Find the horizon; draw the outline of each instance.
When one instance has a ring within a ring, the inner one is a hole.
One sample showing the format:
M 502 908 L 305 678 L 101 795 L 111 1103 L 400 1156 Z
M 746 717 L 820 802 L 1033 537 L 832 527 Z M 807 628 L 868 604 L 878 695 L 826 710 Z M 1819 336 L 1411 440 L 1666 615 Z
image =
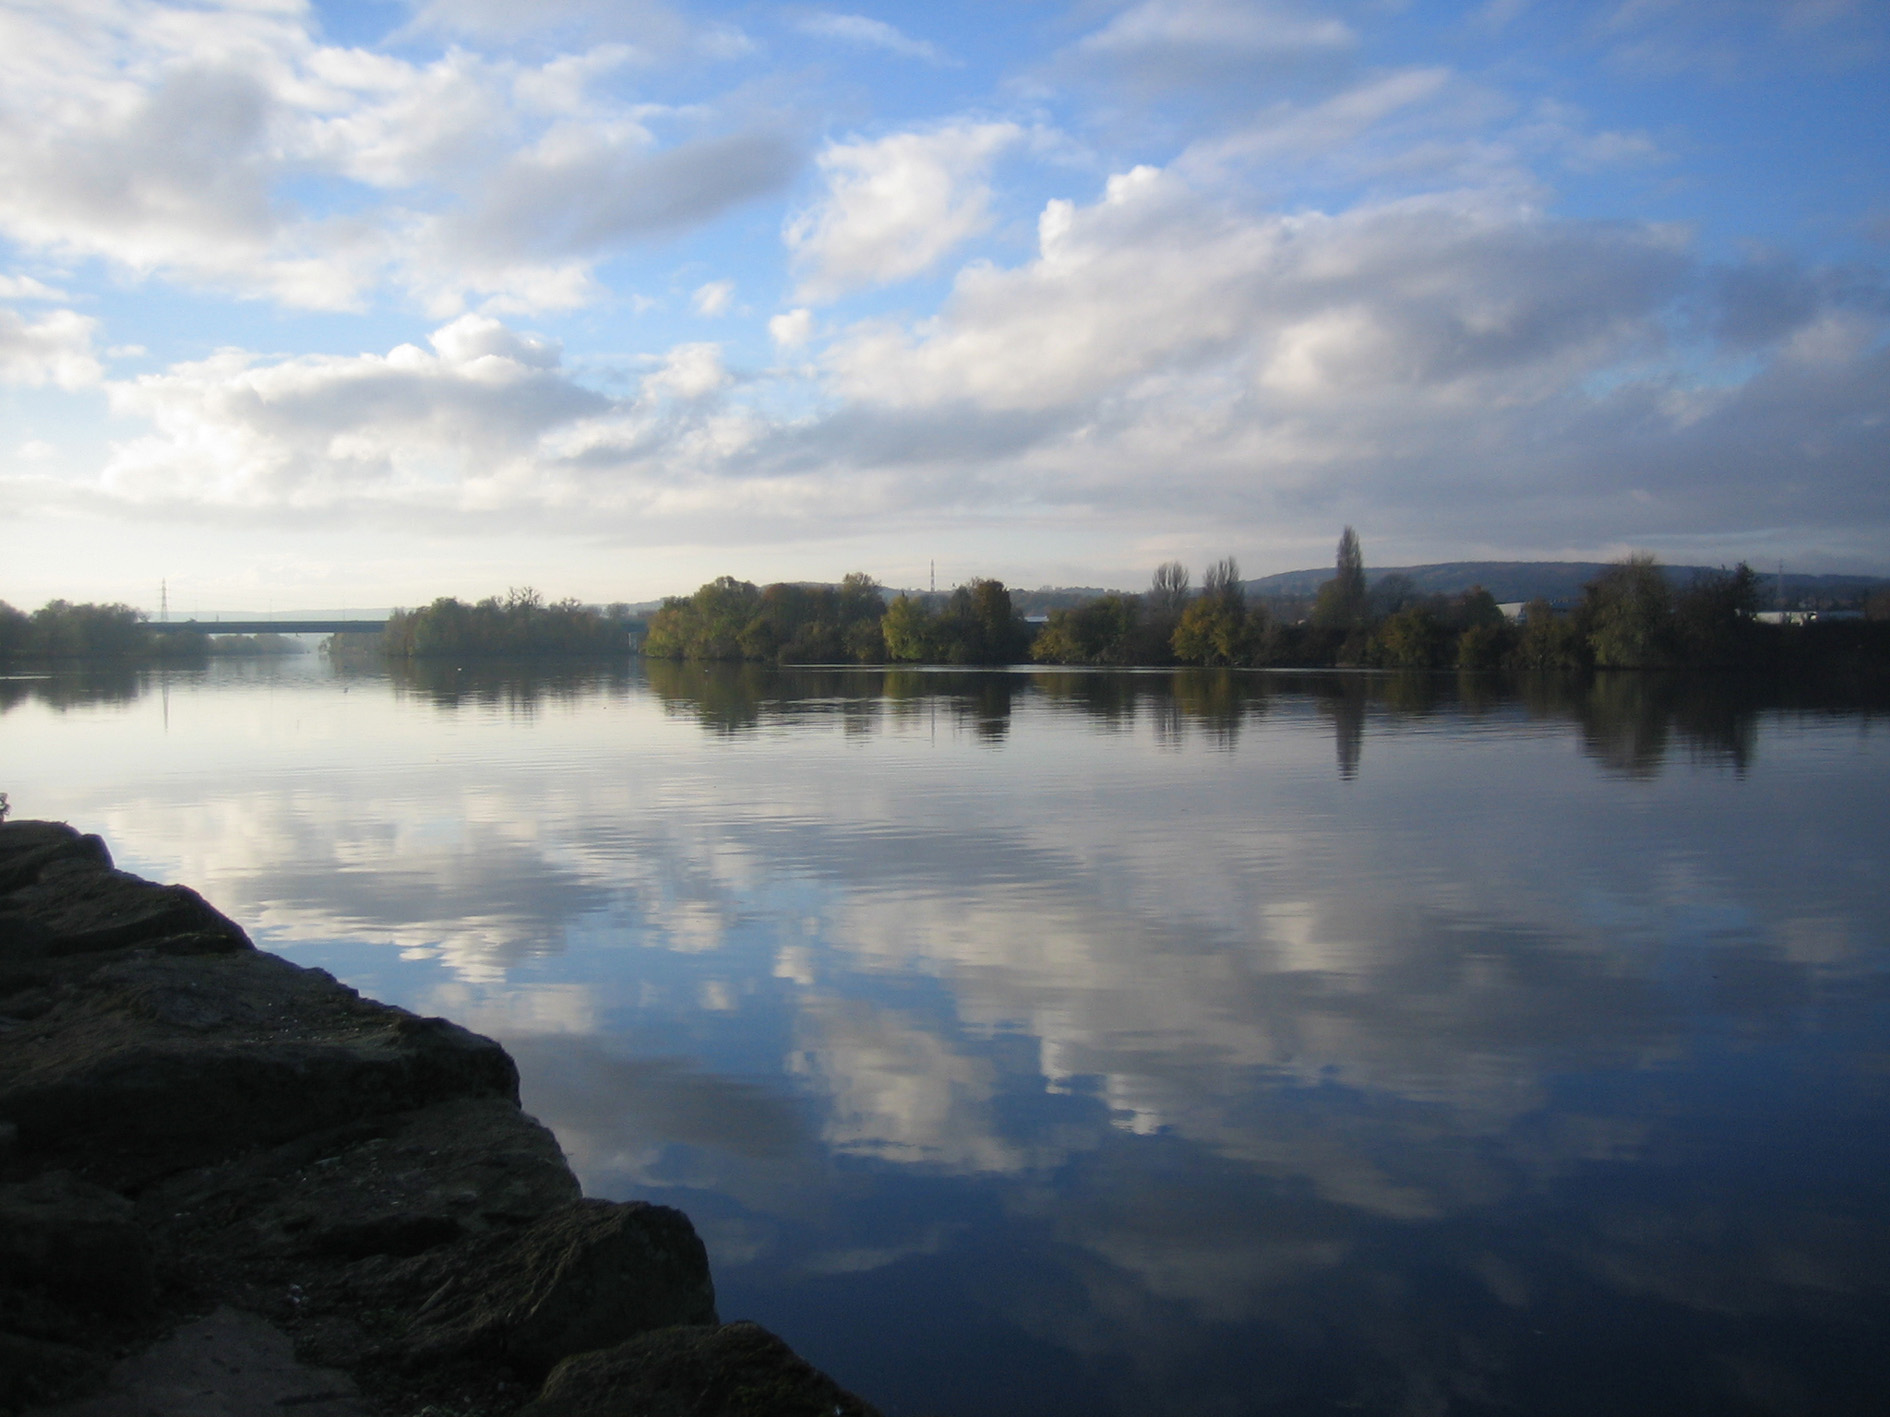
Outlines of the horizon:
M 995 577 L 1020 586 L 1140 586 L 1156 564 L 1237 558 L 1255 579 L 1324 565 L 1346 523 L 1384 567 L 1475 561 L 1609 561 L 1640 550 L 1677 565 L 1787 564 L 1806 574 L 1890 575 L 1890 168 L 1890 11 L 1856 1 L 1583 9 L 1508 0 L 1403 8 L 1364 1 L 1116 0 L 1068 5 L 815 7 L 558 0 L 520 15 L 478 0 L 108 0 L 52 7 L 0 3 L 0 600 L 152 603 L 163 579 L 175 604 L 409 604 L 529 583 L 594 604 L 681 594 L 733 566 L 757 582 L 810 580 L 866 563 L 889 585 Z

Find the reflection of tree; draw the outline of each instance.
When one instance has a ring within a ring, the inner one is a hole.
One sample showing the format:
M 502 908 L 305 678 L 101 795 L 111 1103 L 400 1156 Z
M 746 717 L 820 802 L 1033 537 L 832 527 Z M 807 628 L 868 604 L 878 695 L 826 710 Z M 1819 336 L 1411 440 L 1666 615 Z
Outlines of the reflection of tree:
M 157 677 L 153 673 L 120 666 L 102 665 L 79 669 L 61 669 L 50 674 L 0 679 L 0 714 L 25 703 L 37 702 L 61 712 L 71 708 L 98 705 L 123 705 L 133 703 Z
M 1698 755 L 1727 762 L 1741 774 L 1749 764 L 1756 740 L 1759 696 L 1748 682 L 1723 676 L 1689 676 L 1603 672 L 1598 674 L 1571 706 L 1582 733 L 1585 750 L 1611 769 L 1639 779 L 1657 776 L 1667 753 L 1670 740 L 1676 733 Z
M 1407 671 L 1394 672 L 1371 681 L 1371 686 L 1382 700 L 1385 708 L 1395 715 L 1418 717 L 1430 716 L 1448 702 L 1449 691 L 1456 686 L 1433 672 Z
M 1237 744 L 1244 715 L 1250 703 L 1260 707 L 1255 678 L 1224 669 L 1178 671 L 1167 680 L 1184 722 L 1207 733 L 1217 747 L 1231 749 Z
M 1011 675 L 981 676 L 969 705 L 974 731 L 980 739 L 994 743 L 1002 743 L 1008 736 L 1016 682 Z
M 749 662 L 651 659 L 643 663 L 645 681 L 669 713 L 696 717 L 705 728 L 728 735 L 751 731 L 766 721 L 802 723 L 837 716 L 846 732 L 853 735 L 870 733 L 879 726 L 884 694 L 891 697 L 890 675 L 878 670 L 777 669 Z
M 1368 681 L 1358 675 L 1342 675 L 1327 680 L 1320 702 L 1321 710 L 1333 717 L 1338 770 L 1342 779 L 1351 780 L 1357 776 L 1361 757 L 1365 725 Z
M 1079 672 L 1075 673 L 1040 673 L 1032 676 L 1033 688 L 1045 701 L 1059 709 L 1082 714 L 1095 725 L 1121 731 L 1132 726 L 1137 717 L 1140 700 L 1149 693 L 1156 676 L 1103 672 Z
M 544 702 L 568 704 L 599 695 L 621 698 L 627 695 L 632 671 L 625 665 L 586 662 L 477 660 L 461 666 L 446 658 L 388 659 L 387 674 L 397 694 L 416 693 L 441 708 L 480 707 L 501 709 L 522 716 L 532 716 Z

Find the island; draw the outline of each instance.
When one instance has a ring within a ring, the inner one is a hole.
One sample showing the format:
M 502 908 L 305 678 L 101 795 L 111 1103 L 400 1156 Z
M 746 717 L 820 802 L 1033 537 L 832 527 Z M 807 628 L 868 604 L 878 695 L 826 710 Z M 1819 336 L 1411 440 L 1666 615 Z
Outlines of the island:
M 685 1214 L 662 1205 L 585 1198 L 553 1135 L 519 1108 L 517 1067 L 496 1041 L 365 998 L 329 975 L 257 949 L 241 928 L 184 885 L 159 885 L 115 869 L 104 841 L 62 823 L 0 821 L 0 1411 L 140 1412 L 125 1386 L 180 1365 L 254 1384 L 274 1360 L 280 1379 L 267 1404 L 308 1417 L 422 1412 L 477 1417 L 874 1417 L 874 1412 L 754 1322 L 720 1323 L 706 1251 Z M 214 1410 L 245 1410 L 240 1393 L 219 1398 Z

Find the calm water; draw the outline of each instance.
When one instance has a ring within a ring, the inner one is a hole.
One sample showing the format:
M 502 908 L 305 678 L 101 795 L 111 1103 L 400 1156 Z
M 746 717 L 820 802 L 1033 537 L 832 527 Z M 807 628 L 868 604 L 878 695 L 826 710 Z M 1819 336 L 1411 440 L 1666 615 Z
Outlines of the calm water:
M 608 675 L 341 677 L 312 657 L 284 665 L 0 682 L 0 781 L 18 815 L 64 818 L 104 834 L 128 869 L 196 885 L 268 946 L 390 1000 L 497 1035 L 521 1062 L 527 1106 L 556 1129 L 590 1193 L 682 1205 L 708 1241 L 725 1317 L 756 1317 L 893 1415 L 1877 1412 L 1890 1370 L 1890 717 L 1858 706 L 1778 705 L 1638 678 L 1516 696 L 1470 680 L 1307 676 L 711 672 L 660 665 Z

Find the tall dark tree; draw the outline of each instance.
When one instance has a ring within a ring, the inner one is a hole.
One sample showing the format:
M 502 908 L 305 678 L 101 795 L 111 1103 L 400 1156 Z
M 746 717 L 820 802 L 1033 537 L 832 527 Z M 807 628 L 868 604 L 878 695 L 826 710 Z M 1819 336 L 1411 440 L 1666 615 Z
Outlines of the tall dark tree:
M 1337 549 L 1335 578 L 1321 586 L 1315 603 L 1313 619 L 1316 627 L 1348 633 L 1362 627 L 1366 618 L 1367 587 L 1360 541 L 1354 529 L 1349 525 L 1344 528 Z

